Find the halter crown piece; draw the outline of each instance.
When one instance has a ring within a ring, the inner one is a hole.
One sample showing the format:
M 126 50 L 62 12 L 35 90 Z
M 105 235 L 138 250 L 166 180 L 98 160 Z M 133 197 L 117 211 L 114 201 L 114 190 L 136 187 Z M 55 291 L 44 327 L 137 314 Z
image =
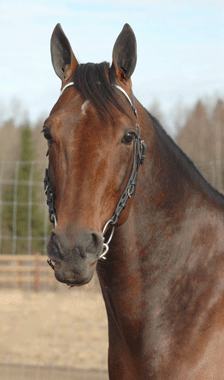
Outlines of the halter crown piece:
M 111 225 L 112 229 L 109 237 L 106 243 L 103 243 L 103 251 L 99 258 L 106 259 L 105 256 L 109 249 L 109 244 L 113 236 L 115 227 L 117 223 L 121 213 L 125 208 L 128 200 L 134 195 L 137 181 L 137 177 L 139 168 L 143 163 L 145 158 L 146 148 L 146 144 L 141 138 L 141 131 L 138 123 L 136 123 L 136 133 L 134 137 L 134 143 L 133 160 L 131 172 L 130 176 L 124 191 L 119 200 L 115 209 L 114 213 L 112 217 L 105 225 L 102 232 L 103 240 L 105 240 L 104 236 L 106 232 L 109 225 Z M 57 226 L 56 211 L 54 205 L 54 195 L 49 173 L 49 166 L 45 173 L 44 184 L 44 188 L 47 199 L 47 204 L 49 208 L 49 218 L 50 222 L 54 223 L 55 227 Z M 113 86 L 123 93 L 130 104 L 136 118 L 138 117 L 136 108 L 134 95 L 132 93 L 132 100 L 123 88 L 115 84 Z M 67 88 L 74 85 L 74 82 L 70 82 L 61 90 L 60 97 Z M 48 263 L 54 270 L 54 266 L 49 258 Z

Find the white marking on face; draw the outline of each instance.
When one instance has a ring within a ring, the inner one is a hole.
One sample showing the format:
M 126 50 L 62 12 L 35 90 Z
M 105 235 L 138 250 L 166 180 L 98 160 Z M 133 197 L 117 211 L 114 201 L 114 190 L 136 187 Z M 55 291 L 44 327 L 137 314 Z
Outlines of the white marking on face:
M 86 115 L 86 110 L 88 106 L 89 102 L 89 100 L 87 100 L 82 104 L 81 109 L 83 115 Z

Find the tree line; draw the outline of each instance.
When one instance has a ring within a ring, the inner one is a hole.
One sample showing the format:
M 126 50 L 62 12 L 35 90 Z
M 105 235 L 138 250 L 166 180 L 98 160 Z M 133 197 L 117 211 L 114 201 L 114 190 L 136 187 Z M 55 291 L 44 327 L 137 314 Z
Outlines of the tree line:
M 176 136 L 176 141 L 181 148 L 183 149 L 196 165 L 209 182 L 220 191 L 223 191 L 224 187 L 224 102 L 220 98 L 216 103 L 214 108 L 208 112 L 208 110 L 201 101 L 198 101 L 193 110 L 190 114 L 184 126 Z

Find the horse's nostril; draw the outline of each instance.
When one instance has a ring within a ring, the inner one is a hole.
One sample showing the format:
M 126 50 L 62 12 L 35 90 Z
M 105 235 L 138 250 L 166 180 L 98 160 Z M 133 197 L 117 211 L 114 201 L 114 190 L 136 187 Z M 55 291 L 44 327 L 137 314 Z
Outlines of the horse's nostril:
M 52 241 L 55 243 L 57 239 L 56 236 L 55 232 L 52 231 Z
M 96 246 L 98 243 L 98 237 L 96 233 L 92 233 L 91 235 L 94 243 Z
M 54 262 L 55 263 L 60 264 L 63 259 L 61 252 L 60 245 L 58 240 L 58 236 L 53 232 L 52 232 L 49 240 L 47 246 L 47 250 L 51 258 Z
M 88 253 L 98 253 L 98 252 L 101 248 L 102 242 L 102 238 L 96 233 L 92 233 L 91 236 L 91 241 L 86 250 L 87 250 Z

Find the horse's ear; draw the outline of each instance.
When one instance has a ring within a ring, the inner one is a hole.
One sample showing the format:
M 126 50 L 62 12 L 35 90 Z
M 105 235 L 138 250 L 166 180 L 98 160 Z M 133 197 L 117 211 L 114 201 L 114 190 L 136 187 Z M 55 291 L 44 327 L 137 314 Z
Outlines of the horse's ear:
M 78 64 L 71 47 L 69 42 L 60 24 L 57 24 L 52 34 L 51 41 L 51 56 L 52 62 L 55 72 L 59 77 L 64 82 L 69 78 L 74 71 Z
M 132 29 L 129 24 L 125 24 L 115 43 L 112 56 L 113 60 L 113 64 L 115 69 L 116 75 L 121 79 L 129 79 L 134 71 L 136 65 L 137 59 L 137 45 L 135 35 Z

